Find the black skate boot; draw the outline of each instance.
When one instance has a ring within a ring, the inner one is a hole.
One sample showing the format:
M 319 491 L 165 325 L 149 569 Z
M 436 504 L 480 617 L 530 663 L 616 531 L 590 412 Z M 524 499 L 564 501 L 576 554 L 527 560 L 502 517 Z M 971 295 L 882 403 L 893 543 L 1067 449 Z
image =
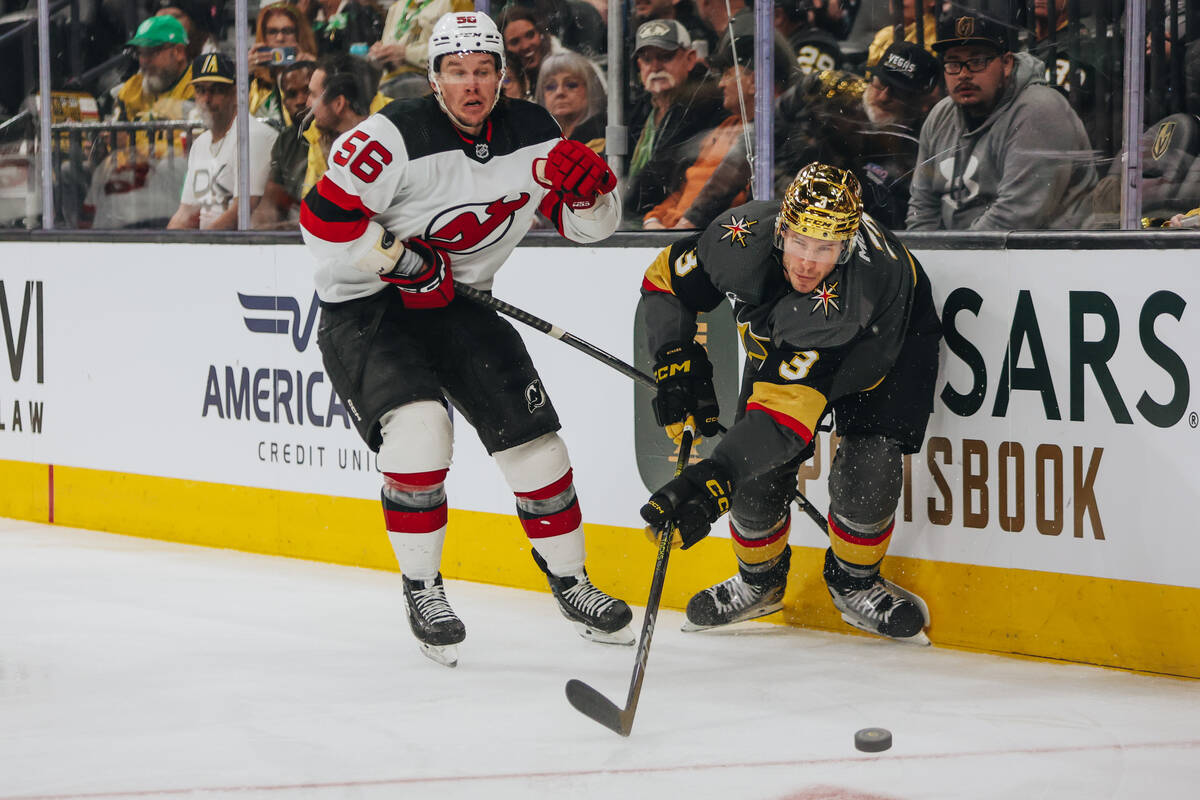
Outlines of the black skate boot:
M 909 643 L 926 646 L 931 643 L 922 629 L 929 624 L 929 614 L 925 603 L 920 597 L 888 581 L 877 573 L 866 577 L 853 576 L 841 567 L 831 549 L 827 549 L 824 567 L 824 577 L 835 607 L 841 612 L 842 619 L 850 625 L 866 632 Z
M 592 584 L 584 569 L 574 576 L 558 577 L 553 575 L 535 549 L 532 554 L 539 567 L 546 575 L 553 594 L 564 617 L 571 621 L 580 636 L 591 641 L 607 644 L 632 645 L 636 640 L 629 626 L 633 613 L 625 602 L 610 596 Z
M 726 580 L 696 594 L 690 599 L 686 609 L 686 621 L 681 629 L 685 631 L 703 630 L 762 617 L 782 609 L 790 558 L 790 547 L 786 547 L 774 566 L 761 573 L 749 572 L 740 568 L 738 573 Z
M 457 644 L 465 640 L 465 626 L 447 602 L 442 577 L 439 573 L 434 579 L 425 581 L 413 580 L 403 575 L 404 596 L 411 628 L 423 653 L 432 660 L 449 667 L 457 666 Z

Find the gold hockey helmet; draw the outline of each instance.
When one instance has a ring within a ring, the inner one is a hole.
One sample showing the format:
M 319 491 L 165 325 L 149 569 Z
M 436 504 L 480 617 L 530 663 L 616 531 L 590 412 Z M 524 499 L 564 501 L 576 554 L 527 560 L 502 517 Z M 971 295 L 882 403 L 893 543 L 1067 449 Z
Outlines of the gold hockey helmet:
M 784 227 L 803 235 L 829 241 L 845 241 L 853 239 L 859 226 L 863 211 L 860 182 L 851 172 L 815 161 L 802 168 L 785 192 L 775 227 L 775 245 L 782 250 Z

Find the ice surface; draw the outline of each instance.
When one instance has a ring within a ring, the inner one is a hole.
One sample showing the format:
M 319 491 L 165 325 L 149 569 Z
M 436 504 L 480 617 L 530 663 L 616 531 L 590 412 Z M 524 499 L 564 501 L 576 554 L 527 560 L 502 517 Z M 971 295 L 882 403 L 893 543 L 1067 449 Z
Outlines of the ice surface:
M 1087 799 L 1197 796 L 1200 779 L 1200 687 L 1195 682 L 986 655 L 754 623 L 729 631 L 682 634 L 679 612 L 661 612 L 632 737 L 623 739 L 571 709 L 563 694 L 567 678 L 580 678 L 623 705 L 635 650 L 585 642 L 559 614 L 550 595 L 448 580 L 448 596 L 468 628 L 456 670 L 439 666 L 420 655 L 407 629 L 398 574 L 186 546 L 0 519 L 0 798 L 236 798 L 240 800 L 423 798 L 597 798 L 831 800 L 970 798 Z M 896 745 L 882 754 L 863 754 L 853 748 L 854 731 L 871 725 L 891 729 Z

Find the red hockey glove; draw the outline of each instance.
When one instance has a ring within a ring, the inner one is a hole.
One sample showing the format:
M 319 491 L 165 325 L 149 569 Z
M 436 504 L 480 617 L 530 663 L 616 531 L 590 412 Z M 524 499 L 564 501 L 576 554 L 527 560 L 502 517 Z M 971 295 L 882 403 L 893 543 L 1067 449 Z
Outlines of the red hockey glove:
M 546 158 L 543 184 L 562 196 L 565 203 L 574 208 L 586 208 L 594 204 L 598 196 L 612 191 L 617 185 L 616 176 L 604 160 L 585 144 L 572 140 L 562 140 L 555 145 Z
M 419 309 L 441 308 L 447 306 L 454 298 L 454 286 L 448 256 L 418 237 L 404 241 L 405 251 L 392 271 L 381 275 L 381 279 L 397 286 L 401 293 L 402 302 L 406 308 Z

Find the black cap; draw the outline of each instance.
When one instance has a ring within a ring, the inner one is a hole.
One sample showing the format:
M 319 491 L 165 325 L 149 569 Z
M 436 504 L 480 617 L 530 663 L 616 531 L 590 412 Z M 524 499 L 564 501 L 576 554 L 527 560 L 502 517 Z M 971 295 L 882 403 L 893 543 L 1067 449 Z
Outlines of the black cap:
M 985 44 L 994 47 L 1000 52 L 1007 52 L 1011 49 L 1008 27 L 993 19 L 976 15 L 951 15 L 939 20 L 937 27 L 937 41 L 932 44 L 933 49 L 940 54 L 952 47 L 973 44 Z
M 940 76 L 941 71 L 937 59 L 922 47 L 910 42 L 902 41 L 893 44 L 886 50 L 872 70 L 872 76 L 877 77 L 890 88 L 911 94 L 925 94 L 933 90 Z
M 212 3 L 204 0 L 158 0 L 154 7 L 160 10 L 167 8 L 177 8 L 191 19 L 200 30 L 209 31 L 211 27 L 213 10 Z
M 191 84 L 203 82 L 230 84 L 234 84 L 236 80 L 236 73 L 233 61 L 219 52 L 201 53 L 193 62 Z

